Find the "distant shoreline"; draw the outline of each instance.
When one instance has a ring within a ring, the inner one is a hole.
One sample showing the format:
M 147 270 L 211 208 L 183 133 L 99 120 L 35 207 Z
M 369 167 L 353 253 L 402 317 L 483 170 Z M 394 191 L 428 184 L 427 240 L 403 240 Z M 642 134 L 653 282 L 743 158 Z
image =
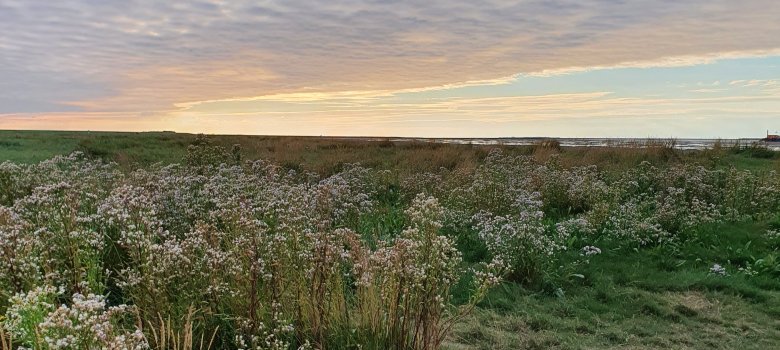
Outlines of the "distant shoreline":
M 490 137 L 414 137 L 392 136 L 309 136 L 287 135 L 250 135 L 228 134 L 207 134 L 211 136 L 244 137 L 316 139 L 342 141 L 395 142 L 422 142 L 452 144 L 475 145 L 532 146 L 545 141 L 555 141 L 562 147 L 668 147 L 683 150 L 697 150 L 714 148 L 718 144 L 722 147 L 732 147 L 736 146 L 745 147 L 758 144 L 774 151 L 780 151 L 780 142 L 768 142 L 761 138 L 695 138 L 647 137 L 643 138 L 619 137 L 588 138 L 584 137 Z M 0 130 L 0 134 L 6 136 L 11 133 L 19 133 L 19 136 L 35 134 L 74 135 L 90 134 L 99 135 L 197 135 L 192 133 L 182 133 L 170 131 L 145 131 L 141 132 L 121 131 L 91 131 L 47 130 Z
M 731 138 L 723 137 L 708 138 L 686 137 L 570 137 L 548 136 L 513 136 L 491 137 L 427 137 L 405 136 L 386 136 L 364 135 L 351 136 L 337 135 L 281 135 L 259 134 L 222 134 L 202 133 L 211 136 L 283 137 L 304 138 L 313 138 L 355 140 L 396 140 L 400 141 L 411 140 L 485 140 L 508 141 L 526 140 L 530 141 L 549 140 L 604 140 L 627 141 L 668 140 L 738 141 L 763 141 L 763 137 L 748 138 L 744 137 Z M 0 133 L 12 132 L 29 133 L 79 133 L 112 134 L 173 134 L 196 135 L 201 133 L 179 132 L 166 130 L 152 131 L 132 131 L 110 130 L 47 130 L 43 129 L 39 130 L 31 129 L 20 130 L 6 129 L 0 129 Z

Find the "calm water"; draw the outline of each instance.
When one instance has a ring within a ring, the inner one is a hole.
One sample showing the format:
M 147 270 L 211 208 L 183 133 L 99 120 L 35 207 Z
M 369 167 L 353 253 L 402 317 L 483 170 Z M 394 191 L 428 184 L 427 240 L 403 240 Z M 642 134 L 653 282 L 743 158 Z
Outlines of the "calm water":
M 459 138 L 439 139 L 409 138 L 391 138 L 388 140 L 397 142 L 411 141 L 435 142 L 461 144 L 506 145 L 533 145 L 541 141 L 549 138 L 475 138 L 463 139 Z M 780 151 L 780 142 L 763 142 L 759 139 L 675 139 L 675 148 L 684 150 L 703 149 L 712 148 L 715 143 L 719 141 L 723 147 L 728 147 L 737 144 L 744 146 L 751 145 L 758 142 L 775 151 Z M 622 146 L 642 146 L 650 142 L 655 142 L 666 143 L 666 140 L 660 139 L 629 139 L 607 138 L 552 138 L 559 141 L 562 146 L 589 147 Z M 387 140 L 386 138 L 373 138 L 370 140 Z

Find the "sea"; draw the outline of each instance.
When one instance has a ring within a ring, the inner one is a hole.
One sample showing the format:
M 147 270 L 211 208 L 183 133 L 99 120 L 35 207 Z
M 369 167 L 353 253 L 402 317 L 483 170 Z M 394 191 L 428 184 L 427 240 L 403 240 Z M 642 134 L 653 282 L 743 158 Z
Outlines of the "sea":
M 648 147 L 648 145 L 670 145 L 677 149 L 686 150 L 695 150 L 710 149 L 719 143 L 723 147 L 750 147 L 756 145 L 762 146 L 774 151 L 780 151 L 780 142 L 766 142 L 761 139 L 751 139 L 747 138 L 737 139 L 692 139 L 622 138 L 546 138 L 534 137 L 512 138 L 400 138 L 361 138 L 373 141 L 412 142 L 432 142 L 456 144 L 495 145 L 533 145 L 543 141 L 553 140 L 558 141 L 562 147 Z

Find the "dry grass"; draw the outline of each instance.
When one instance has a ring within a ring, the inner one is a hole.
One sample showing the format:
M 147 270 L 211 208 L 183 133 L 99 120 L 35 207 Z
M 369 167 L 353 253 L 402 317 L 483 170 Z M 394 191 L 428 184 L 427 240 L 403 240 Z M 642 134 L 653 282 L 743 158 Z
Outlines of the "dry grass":
M 4 327 L 0 326 L 0 350 L 11 350 L 12 348 L 12 340 L 11 335 L 6 333 L 3 328 Z
M 387 139 L 273 136 L 209 135 L 209 139 L 229 150 L 235 144 L 240 145 L 244 159 L 264 159 L 294 169 L 304 169 L 327 175 L 338 172 L 345 163 L 360 163 L 365 166 L 381 169 L 394 169 L 403 173 L 436 172 L 441 168 L 452 170 L 471 170 L 484 159 L 492 148 L 501 148 L 505 154 L 520 155 L 531 155 L 543 161 L 557 155 L 562 166 L 596 165 L 604 169 L 624 170 L 644 161 L 660 164 L 671 162 L 706 161 L 734 154 L 739 150 L 717 144 L 711 151 L 682 151 L 675 149 L 676 140 L 650 140 L 624 141 L 603 147 L 561 147 L 559 141 L 553 139 L 543 140 L 534 145 L 525 146 L 464 144 L 447 144 L 425 140 L 413 140 L 395 141 Z M 187 147 L 198 135 L 163 132 L 149 133 L 51 132 L 0 131 L 0 143 L 13 146 L 0 147 L 0 159 L 27 162 L 37 162 L 59 154 L 67 154 L 76 150 L 117 162 L 129 168 L 134 168 L 136 164 L 147 165 L 157 162 L 168 163 L 180 163 L 187 152 Z M 742 153 L 748 158 L 755 154 L 764 156 L 773 154 L 750 149 Z M 760 159 L 766 163 L 773 163 L 768 159 Z
M 264 159 L 293 168 L 301 166 L 306 169 L 322 174 L 331 174 L 338 171 L 343 163 L 357 163 L 374 168 L 399 170 L 403 173 L 436 172 L 442 168 L 450 170 L 471 170 L 485 158 L 492 149 L 499 148 L 506 154 L 517 155 L 529 155 L 542 162 L 556 156 L 564 167 L 591 165 L 596 165 L 602 168 L 621 170 L 633 167 L 643 161 L 647 161 L 658 164 L 681 161 L 692 158 L 708 159 L 703 152 L 680 151 L 676 149 L 674 140 L 654 140 L 603 147 L 562 147 L 557 140 L 545 140 L 530 146 L 459 144 L 449 144 L 421 141 L 371 141 L 363 139 L 347 139 L 304 137 L 219 136 L 210 136 L 215 142 L 228 148 L 233 144 L 240 144 L 246 159 Z
M 209 339 L 206 338 L 206 332 L 201 332 L 200 337 L 197 337 L 194 332 L 194 319 L 195 309 L 190 307 L 181 328 L 176 327 L 170 318 L 165 319 L 159 314 L 156 322 L 146 322 L 152 334 L 152 339 L 149 339 L 150 346 L 154 349 L 159 350 L 207 350 L 211 349 L 218 331 L 218 326 L 212 333 Z
M 674 306 L 675 309 L 682 310 L 690 310 L 689 313 L 705 313 L 709 314 L 712 313 L 712 316 L 717 316 L 719 302 L 716 300 L 711 302 L 703 293 L 696 291 L 686 291 L 688 292 L 674 293 L 668 293 L 666 296 L 667 301 Z

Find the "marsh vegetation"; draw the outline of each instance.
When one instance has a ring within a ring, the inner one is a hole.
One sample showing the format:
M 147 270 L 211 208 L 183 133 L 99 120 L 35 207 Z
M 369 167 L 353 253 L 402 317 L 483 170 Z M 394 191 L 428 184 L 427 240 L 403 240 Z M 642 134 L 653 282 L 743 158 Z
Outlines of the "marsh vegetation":
M 212 137 L 174 134 L 60 134 L 68 142 L 54 143 L 23 132 L 17 140 L 5 133 L 0 146 L 8 154 L 30 154 L 0 164 L 0 303 L 2 348 L 69 349 L 281 349 L 304 348 L 421 349 L 450 348 L 768 348 L 780 342 L 780 162 L 776 154 L 744 149 L 676 150 L 661 143 L 645 147 L 565 148 L 551 144 L 522 147 L 503 147 L 292 138 Z M 49 150 L 30 145 L 57 145 Z

